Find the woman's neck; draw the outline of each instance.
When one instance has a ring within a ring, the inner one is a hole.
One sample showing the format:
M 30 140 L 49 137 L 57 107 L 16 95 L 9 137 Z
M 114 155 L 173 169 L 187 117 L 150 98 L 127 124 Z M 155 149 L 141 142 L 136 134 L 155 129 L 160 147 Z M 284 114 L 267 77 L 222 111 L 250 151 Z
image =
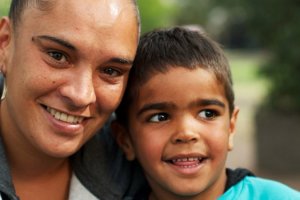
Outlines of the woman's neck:
M 70 183 L 72 172 L 71 166 L 68 158 L 57 158 L 46 154 L 34 148 L 28 148 L 31 147 L 20 138 L 16 132 L 12 133 L 13 130 L 9 130 L 3 126 L 3 120 L 0 119 L 0 133 L 4 147 L 14 186 L 17 194 L 22 200 L 64 200 L 68 198 Z
M 16 168 L 12 166 L 12 177 L 13 181 L 16 191 L 17 195 L 23 200 L 53 200 L 51 199 L 63 200 L 67 199 L 69 194 L 70 182 L 72 171 L 68 160 L 65 160 L 55 167 L 53 165 L 50 167 L 46 167 L 42 165 L 38 166 L 41 168 L 34 167 L 39 171 L 33 171 L 29 172 L 28 170 L 22 170 L 21 167 Z M 44 173 L 41 172 L 44 170 Z

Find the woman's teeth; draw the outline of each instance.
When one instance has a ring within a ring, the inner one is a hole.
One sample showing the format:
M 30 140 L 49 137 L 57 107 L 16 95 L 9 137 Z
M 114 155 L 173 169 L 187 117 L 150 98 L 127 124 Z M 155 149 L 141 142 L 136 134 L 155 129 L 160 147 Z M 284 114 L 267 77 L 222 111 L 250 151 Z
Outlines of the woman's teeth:
M 64 122 L 75 124 L 81 123 L 83 121 L 84 117 L 75 116 L 66 114 L 67 113 L 60 112 L 49 107 L 47 107 L 47 111 L 56 119 Z

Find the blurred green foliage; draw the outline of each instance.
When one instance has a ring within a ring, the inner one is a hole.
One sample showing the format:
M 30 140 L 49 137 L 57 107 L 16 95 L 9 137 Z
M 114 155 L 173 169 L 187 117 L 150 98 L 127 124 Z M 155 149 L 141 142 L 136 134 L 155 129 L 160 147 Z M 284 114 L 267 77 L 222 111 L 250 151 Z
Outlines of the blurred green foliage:
M 8 10 L 10 2 L 10 0 L 1 0 L 0 3 L 0 16 L 4 16 L 8 14 Z
M 300 61 L 299 57 L 300 47 L 300 1 L 290 0 L 256 0 L 248 1 L 244 0 L 247 13 L 247 26 L 251 28 L 253 34 L 264 48 L 268 49 L 272 54 L 272 58 L 265 66 L 262 71 L 263 74 L 270 79 L 272 83 L 266 104 L 266 106 L 273 110 L 291 113 L 295 112 L 300 114 L 300 85 L 298 81 L 300 80 Z
M 140 10 L 141 20 L 142 33 L 147 32 L 153 29 L 168 26 L 173 23 L 174 16 L 176 15 L 177 7 L 177 6 L 170 1 L 154 0 L 137 0 L 138 5 Z

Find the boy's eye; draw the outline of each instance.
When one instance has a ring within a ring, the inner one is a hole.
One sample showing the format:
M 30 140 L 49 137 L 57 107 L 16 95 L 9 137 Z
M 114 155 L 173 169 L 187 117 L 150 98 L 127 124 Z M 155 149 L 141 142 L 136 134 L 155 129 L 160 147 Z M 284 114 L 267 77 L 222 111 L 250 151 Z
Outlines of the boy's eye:
M 168 114 L 164 113 L 160 113 L 158 114 L 152 115 L 149 120 L 151 122 L 159 122 L 168 120 L 169 118 Z
M 208 110 L 204 110 L 199 113 L 199 116 L 204 119 L 213 119 L 218 116 L 218 113 L 216 111 L 207 109 Z
M 57 61 L 62 63 L 67 61 L 67 60 L 66 56 L 62 53 L 57 51 L 50 51 L 49 50 L 48 55 Z

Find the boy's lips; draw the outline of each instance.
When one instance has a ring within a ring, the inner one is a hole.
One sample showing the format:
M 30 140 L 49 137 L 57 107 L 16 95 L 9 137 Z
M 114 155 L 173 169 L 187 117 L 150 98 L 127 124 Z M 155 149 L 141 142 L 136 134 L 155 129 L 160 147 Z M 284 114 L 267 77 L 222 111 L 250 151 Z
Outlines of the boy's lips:
M 197 166 L 204 162 L 208 157 L 200 155 L 199 155 L 193 154 L 195 155 L 185 155 L 175 156 L 164 160 L 164 161 L 169 163 L 175 166 L 185 168 L 192 168 Z
M 206 162 L 209 158 L 210 157 L 197 153 L 193 153 L 191 154 L 178 154 L 176 155 L 163 160 L 171 170 L 172 171 L 180 177 L 191 178 L 198 176 L 196 175 L 200 173 L 204 170 L 200 170 L 205 166 Z
M 204 159 L 200 157 L 190 157 L 188 158 L 176 159 L 172 159 L 171 163 L 177 166 L 185 167 L 187 168 L 196 166 L 201 163 L 201 161 Z

